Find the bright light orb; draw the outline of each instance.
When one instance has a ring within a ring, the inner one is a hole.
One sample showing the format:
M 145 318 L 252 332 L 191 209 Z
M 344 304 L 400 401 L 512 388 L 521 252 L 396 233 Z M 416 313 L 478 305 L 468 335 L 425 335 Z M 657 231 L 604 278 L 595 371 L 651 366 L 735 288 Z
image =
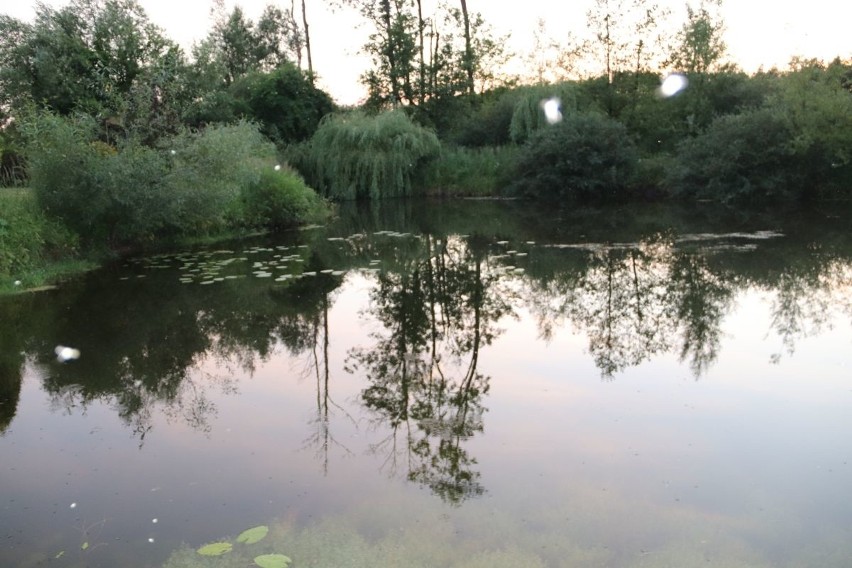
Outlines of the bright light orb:
M 80 350 L 60 345 L 54 349 L 58 361 L 63 363 L 69 361 L 75 360 L 79 358 L 81 354 Z
M 274 168 L 275 171 L 280 171 L 281 167 L 280 165 L 276 165 Z
M 563 118 L 561 110 L 561 99 L 555 97 L 541 101 L 541 106 L 544 112 L 546 121 L 551 125 L 559 123 Z
M 667 98 L 675 95 L 684 89 L 688 86 L 688 80 L 683 74 L 671 74 L 664 78 L 658 92 L 662 97 Z

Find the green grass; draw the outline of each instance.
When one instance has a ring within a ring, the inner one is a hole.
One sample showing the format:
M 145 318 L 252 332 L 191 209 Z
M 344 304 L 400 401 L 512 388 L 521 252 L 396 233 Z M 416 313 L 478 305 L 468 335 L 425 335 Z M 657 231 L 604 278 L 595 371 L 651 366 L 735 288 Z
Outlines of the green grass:
M 76 235 L 59 222 L 44 215 L 41 211 L 31 190 L 3 188 L 0 192 L 0 293 L 7 293 L 45 285 L 64 275 L 90 266 L 89 262 L 80 260 Z

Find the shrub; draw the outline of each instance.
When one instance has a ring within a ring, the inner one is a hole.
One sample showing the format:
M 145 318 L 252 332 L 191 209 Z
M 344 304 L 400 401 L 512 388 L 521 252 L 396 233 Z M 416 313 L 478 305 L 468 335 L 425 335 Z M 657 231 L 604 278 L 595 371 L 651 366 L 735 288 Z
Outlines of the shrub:
M 613 120 L 593 114 L 575 114 L 567 117 L 560 123 L 536 132 L 521 152 L 516 172 L 515 189 L 524 196 L 551 199 L 574 199 L 582 201 L 605 201 L 614 199 L 625 186 L 635 165 L 637 155 L 635 147 L 624 126 Z
M 239 201 L 248 188 L 261 185 L 262 171 L 272 171 L 275 160 L 275 146 L 262 136 L 255 125 L 243 122 L 232 125 L 216 125 L 199 132 L 185 131 L 162 140 L 162 147 L 152 148 L 132 138 L 114 148 L 96 139 L 94 120 L 83 116 L 64 118 L 49 114 L 39 114 L 29 120 L 24 129 L 28 142 L 31 183 L 45 212 L 60 219 L 79 234 L 89 245 L 131 246 L 165 237 L 203 235 L 246 224 L 239 211 Z M 291 208 L 282 218 L 308 211 L 307 205 L 300 204 Z M 291 196 L 307 203 L 305 195 L 290 191 Z M 278 223 L 272 212 L 265 217 L 273 224 Z M 282 204 L 283 194 L 275 198 Z
M 175 217 L 171 232 L 189 235 L 209 234 L 228 227 L 232 223 L 240 223 L 239 219 L 232 219 L 230 215 L 244 188 L 258 182 L 263 168 L 271 168 L 276 159 L 274 146 L 260 134 L 256 126 L 246 122 L 240 122 L 233 125 L 213 125 L 199 132 L 186 131 L 165 142 L 162 153 L 168 157 L 170 162 L 163 184 L 170 195 L 174 196 L 173 210 Z
M 518 146 L 472 148 L 444 146 L 438 158 L 429 162 L 425 167 L 418 183 L 426 193 L 459 196 L 491 196 L 499 194 L 509 181 L 517 159 Z
M 452 104 L 442 101 L 437 104 L 430 101 L 426 104 L 430 122 L 435 124 L 440 139 L 453 144 L 470 147 L 488 147 L 505 145 L 511 143 L 509 131 L 513 110 L 519 95 L 517 91 L 502 89 L 495 90 L 471 97 L 455 97 L 456 101 Z
M 412 195 L 412 178 L 415 171 L 426 159 L 436 156 L 440 149 L 438 139 L 432 131 L 416 125 L 401 111 L 391 111 L 375 116 L 369 116 L 359 112 L 329 116 L 325 119 L 309 142 L 291 154 L 291 161 L 313 186 L 332 199 L 346 200 L 369 198 L 374 199 Z
M 827 65 L 815 60 L 794 59 L 789 72 L 780 78 L 778 92 L 769 98 L 768 106 L 784 116 L 790 126 L 792 135 L 790 146 L 799 168 L 797 192 L 801 197 L 814 197 L 833 193 L 838 196 L 849 195 L 852 190 L 852 93 L 849 86 L 849 79 L 852 75 L 852 61 L 844 62 L 838 59 Z
M 791 197 L 794 186 L 793 174 L 796 170 L 790 145 L 791 132 L 784 118 L 768 109 L 762 109 L 735 115 L 723 116 L 714 121 L 705 133 L 683 142 L 679 147 L 676 167 L 672 168 L 667 183 L 677 196 L 724 201 L 755 201 L 777 198 Z
M 243 190 L 241 197 L 244 224 L 248 226 L 276 230 L 290 228 L 307 221 L 316 222 L 326 219 L 328 208 L 324 201 L 313 191 L 295 171 L 286 167 L 278 171 L 272 168 L 267 168 L 262 171 L 258 180 L 246 186 Z

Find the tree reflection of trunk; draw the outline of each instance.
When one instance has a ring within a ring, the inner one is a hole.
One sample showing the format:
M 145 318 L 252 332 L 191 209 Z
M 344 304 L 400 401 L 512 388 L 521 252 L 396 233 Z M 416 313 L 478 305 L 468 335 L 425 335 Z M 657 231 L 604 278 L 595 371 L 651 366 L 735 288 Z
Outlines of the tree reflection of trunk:
M 348 418 L 354 422 L 351 416 L 330 397 L 330 380 L 329 357 L 330 338 L 328 314 L 329 310 L 328 294 L 324 294 L 321 303 L 321 312 L 314 316 L 312 324 L 313 330 L 312 355 L 317 387 L 317 416 L 315 422 L 317 430 L 309 440 L 309 444 L 317 446 L 317 455 L 321 462 L 324 476 L 328 474 L 330 449 L 332 445 L 339 447 L 346 453 L 352 455 L 351 451 L 335 439 L 331 434 L 330 420 L 331 422 L 330 406 L 335 406 Z M 322 347 L 322 361 L 317 350 L 320 343 Z M 322 338 L 320 342 L 320 326 L 322 330 Z
M 395 274 L 381 274 L 373 292 L 371 309 L 376 319 L 385 325 L 385 333 L 375 334 L 376 344 L 370 348 L 353 349 L 349 355 L 354 368 L 362 367 L 370 384 L 362 393 L 363 404 L 377 415 L 376 425 L 388 427 L 389 435 L 371 448 L 375 452 L 388 452 L 381 468 L 396 471 L 403 452 L 407 457 L 407 478 L 427 486 L 443 499 L 455 503 L 485 491 L 478 481 L 480 474 L 473 469 L 477 461 L 466 452 L 465 442 L 482 429 L 482 397 L 487 392 L 488 378 L 478 373 L 481 348 L 489 343 L 497 333 L 491 327 L 509 308 L 508 304 L 492 286 L 496 280 L 482 273 L 486 250 L 474 251 L 472 245 L 459 238 L 438 239 L 426 236 L 422 241 L 422 251 L 416 261 L 407 263 Z M 404 431 L 404 446 L 399 437 Z

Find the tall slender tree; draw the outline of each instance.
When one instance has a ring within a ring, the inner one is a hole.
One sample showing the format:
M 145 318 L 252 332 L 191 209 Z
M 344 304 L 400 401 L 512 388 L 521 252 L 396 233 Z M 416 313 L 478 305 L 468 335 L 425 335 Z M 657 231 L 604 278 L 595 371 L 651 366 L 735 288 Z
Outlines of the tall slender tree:
M 309 77 L 312 82 L 314 81 L 314 74 L 309 26 L 307 17 L 306 6 L 306 0 L 301 0 L 301 10 L 306 51 Z
M 468 93 L 472 95 L 475 91 L 474 76 L 474 55 L 471 40 L 471 28 L 469 15 L 466 0 L 460 0 L 463 23 L 465 47 L 464 46 L 463 68 L 467 77 L 467 85 Z
M 712 7 L 721 8 L 722 0 L 702 0 L 697 10 L 686 4 L 687 20 L 683 25 L 677 36 L 677 43 L 669 57 L 668 64 L 677 70 L 691 74 L 704 75 L 725 56 L 726 45 L 723 39 L 724 23 L 719 15 L 712 12 Z

